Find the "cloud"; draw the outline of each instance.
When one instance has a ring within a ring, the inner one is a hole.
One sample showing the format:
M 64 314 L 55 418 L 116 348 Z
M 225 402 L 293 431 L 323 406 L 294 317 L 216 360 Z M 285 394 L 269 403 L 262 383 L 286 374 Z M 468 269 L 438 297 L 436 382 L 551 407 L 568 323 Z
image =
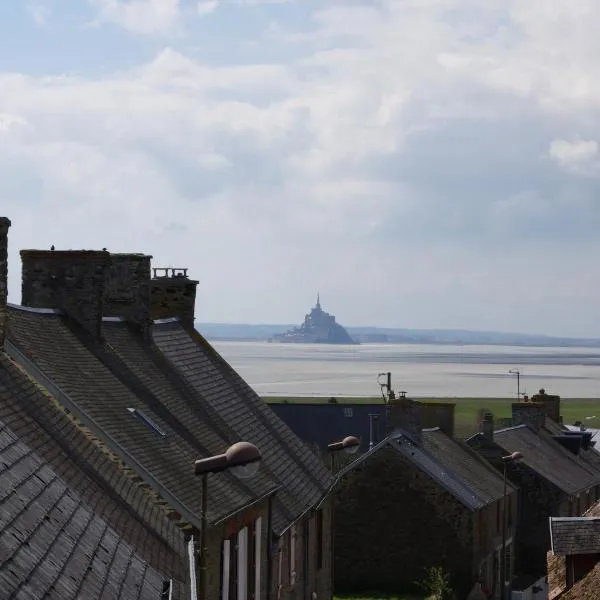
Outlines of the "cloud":
M 210 14 L 214 12 L 217 8 L 219 4 L 218 0 L 200 0 L 197 5 L 197 10 L 198 14 L 202 16 Z
M 177 23 L 180 16 L 180 0 L 87 0 L 97 11 L 97 20 L 101 23 L 113 23 L 133 33 L 149 35 L 165 33 L 171 30 Z
M 18 302 L 18 247 L 92 247 L 151 252 L 157 265 L 189 266 L 200 279 L 199 315 L 202 320 L 289 322 L 301 318 L 319 287 L 329 308 L 345 323 L 432 327 L 464 327 L 600 335 L 593 318 L 600 299 L 600 288 L 588 275 L 594 271 L 600 221 L 596 178 L 579 175 L 596 173 L 600 98 L 596 28 L 600 23 L 600 6 L 591 1 L 569 2 L 444 0 L 362 2 L 337 0 L 320 6 L 294 3 L 267 14 L 263 31 L 245 30 L 245 20 L 221 24 L 219 62 L 203 48 L 193 52 L 181 42 L 134 63 L 125 57 L 118 73 L 69 75 L 0 73 L 0 204 L 15 223 L 11 231 L 11 299 Z M 93 0 L 101 22 L 116 24 L 138 34 L 161 35 L 178 27 L 183 12 L 198 3 Z M 263 61 L 229 52 L 233 43 L 245 37 L 262 50 Z M 208 27 L 212 19 L 194 19 L 197 27 Z M 188 37 L 208 32 L 190 27 Z
M 585 141 L 581 140 L 572 142 L 558 139 L 553 141 L 550 145 L 549 152 L 550 157 L 556 161 L 565 170 L 584 175 L 596 175 L 600 174 L 600 162 L 598 154 L 598 146 L 597 142 L 593 140 Z
M 26 4 L 26 9 L 29 14 L 36 24 L 41 27 L 45 25 L 49 16 L 50 10 L 48 6 L 41 3 L 33 2 Z

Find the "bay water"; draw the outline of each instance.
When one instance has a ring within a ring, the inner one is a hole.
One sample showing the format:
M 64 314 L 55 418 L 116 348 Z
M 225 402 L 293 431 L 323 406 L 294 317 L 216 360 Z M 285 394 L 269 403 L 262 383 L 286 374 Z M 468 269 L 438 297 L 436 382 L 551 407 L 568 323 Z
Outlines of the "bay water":
M 412 397 L 516 397 L 517 387 L 516 376 L 508 371 L 518 369 L 521 373 L 521 391 L 532 395 L 540 388 L 566 398 L 600 398 L 600 348 L 495 346 L 412 344 L 365 344 L 354 346 L 311 344 L 287 344 L 259 342 L 214 341 L 213 346 L 231 364 L 259 395 L 310 397 L 378 396 L 381 392 L 377 380 L 379 373 L 391 371 L 394 390 L 404 390 Z

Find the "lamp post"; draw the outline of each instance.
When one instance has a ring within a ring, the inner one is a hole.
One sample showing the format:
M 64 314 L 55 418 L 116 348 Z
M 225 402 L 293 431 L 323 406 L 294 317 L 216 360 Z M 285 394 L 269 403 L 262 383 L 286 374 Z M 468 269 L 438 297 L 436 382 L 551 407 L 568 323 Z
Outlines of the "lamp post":
M 328 449 L 330 453 L 331 462 L 330 464 L 332 473 L 335 478 L 335 457 L 337 452 L 343 451 L 349 454 L 354 454 L 358 451 L 360 444 L 359 438 L 352 436 L 346 436 L 343 440 L 329 444 Z M 333 495 L 331 503 L 330 516 L 330 568 L 331 590 L 331 598 L 333 598 L 334 584 L 334 533 L 335 495 Z
M 521 397 L 520 390 L 520 380 L 521 372 L 517 369 L 511 369 L 507 372 L 510 374 L 513 374 L 517 376 L 517 399 L 519 402 Z
M 208 491 L 208 482 L 207 477 L 209 473 L 216 473 L 229 470 L 237 476 L 243 479 L 249 478 L 257 473 L 262 455 L 256 446 L 248 442 L 241 441 L 234 444 L 227 449 L 225 453 L 209 457 L 195 461 L 195 475 L 202 475 L 201 512 L 200 555 L 198 591 L 198 600 L 205 600 L 206 592 L 206 559 L 207 555 L 206 538 L 208 522 L 207 517 Z
M 506 573 L 506 546 L 507 512 L 507 463 L 516 462 L 522 458 L 522 453 L 515 451 L 509 455 L 501 457 L 503 465 L 503 503 L 502 526 L 502 546 L 500 570 L 501 600 L 505 600 L 506 596 L 506 587 L 505 583 Z

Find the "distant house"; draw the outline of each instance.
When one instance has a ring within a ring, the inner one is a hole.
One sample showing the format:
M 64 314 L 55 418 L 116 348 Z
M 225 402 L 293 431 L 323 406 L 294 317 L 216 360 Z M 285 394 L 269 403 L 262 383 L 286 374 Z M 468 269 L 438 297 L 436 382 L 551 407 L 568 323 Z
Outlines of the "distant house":
M 510 580 L 513 572 L 512 546 L 514 542 L 517 510 L 517 490 L 509 483 L 507 487 L 508 503 L 504 506 L 503 481 L 496 471 L 467 446 L 454 440 L 438 428 L 421 429 L 419 404 L 407 398 L 399 398 L 391 403 L 392 432 L 372 449 L 340 472 L 341 481 L 336 493 L 335 572 L 335 592 L 378 591 L 392 593 L 414 589 L 415 581 L 422 581 L 429 567 L 443 567 L 449 571 L 458 590 L 466 595 L 479 579 L 488 590 L 499 589 L 501 571 L 502 525 L 505 509 L 507 526 L 507 559 L 505 577 Z
M 198 580 L 203 571 L 207 599 L 308 598 L 314 593 L 324 598 L 330 593 L 329 514 L 328 491 L 332 482 L 329 470 L 274 414 L 193 327 L 196 281 L 189 280 L 186 270 L 164 269 L 151 274 L 150 256 L 139 254 L 111 254 L 105 251 L 53 251 L 22 250 L 23 271 L 22 305 L 0 305 L 0 314 L 9 316 L 5 350 L 13 362 L 45 393 L 52 403 L 78 422 L 112 456 L 124 475 L 124 501 L 130 503 L 129 485 L 142 483 L 154 503 L 162 506 L 170 521 L 187 536 L 183 559 Z M 208 476 L 207 537 L 205 548 L 201 548 L 201 480 L 194 476 L 194 460 L 224 452 L 228 446 L 242 439 L 257 444 L 263 456 L 257 476 L 242 480 L 230 471 Z M 0 288 L 6 289 L 6 276 L 0 273 Z M 206 571 L 200 568 L 204 557 Z
M 328 444 L 349 435 L 357 436 L 360 440 L 360 450 L 364 452 L 385 438 L 390 427 L 388 406 L 382 401 L 377 403 L 347 403 L 342 397 L 334 402 L 312 403 L 299 403 L 271 402 L 269 406 L 294 432 L 299 438 L 311 447 L 326 453 Z M 438 427 L 452 437 L 454 429 L 454 412 L 455 404 L 447 402 L 415 402 L 419 409 L 419 418 L 423 428 Z
M 547 520 L 549 516 L 561 517 L 580 516 L 600 497 L 600 471 L 595 466 L 596 456 L 587 456 L 578 450 L 581 440 L 561 433 L 561 427 L 548 417 L 548 407 L 542 402 L 521 402 L 512 404 L 514 426 L 494 431 L 492 418 L 489 414 L 482 424 L 482 431 L 468 439 L 467 443 L 492 465 L 501 471 L 504 467 L 499 457 L 514 452 L 522 452 L 523 458 L 518 463 L 506 465 L 509 480 L 520 489 L 520 505 L 516 554 L 516 569 L 519 574 L 541 576 L 546 573 L 546 553 L 550 543 Z
M 549 523 L 551 546 L 547 556 L 549 593 L 549 600 L 583 600 L 597 598 L 600 588 L 600 504 L 596 503 L 583 517 L 550 517 Z

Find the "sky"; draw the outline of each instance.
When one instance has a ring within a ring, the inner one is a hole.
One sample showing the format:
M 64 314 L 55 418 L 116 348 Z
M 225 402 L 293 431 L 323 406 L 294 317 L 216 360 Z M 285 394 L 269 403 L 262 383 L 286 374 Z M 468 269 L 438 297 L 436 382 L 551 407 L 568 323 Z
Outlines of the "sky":
M 343 324 L 420 328 L 458 328 L 600 337 L 600 35 L 600 3 L 595 0 L 170 0 L 3 0 L 0 4 L 0 214 L 10 218 L 9 302 L 20 303 L 20 248 L 102 248 L 152 254 L 154 266 L 188 267 L 198 281 L 197 319 L 204 322 L 300 323 L 320 292 L 322 305 Z

